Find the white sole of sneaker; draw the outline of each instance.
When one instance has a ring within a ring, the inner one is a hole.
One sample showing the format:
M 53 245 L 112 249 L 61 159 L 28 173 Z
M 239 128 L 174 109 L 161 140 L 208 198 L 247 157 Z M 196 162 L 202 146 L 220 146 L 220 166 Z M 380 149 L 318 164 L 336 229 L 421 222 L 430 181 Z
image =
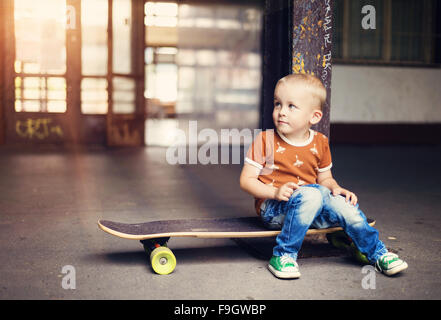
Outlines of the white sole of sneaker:
M 408 268 L 408 267 L 407 263 L 403 261 L 403 263 L 389 270 L 385 270 L 382 272 L 388 276 L 391 276 L 396 274 Z
M 278 278 L 285 279 L 295 279 L 299 278 L 301 274 L 300 273 L 299 271 L 291 272 L 282 272 L 277 270 L 269 264 L 268 263 L 268 268 L 271 272 L 272 274 Z

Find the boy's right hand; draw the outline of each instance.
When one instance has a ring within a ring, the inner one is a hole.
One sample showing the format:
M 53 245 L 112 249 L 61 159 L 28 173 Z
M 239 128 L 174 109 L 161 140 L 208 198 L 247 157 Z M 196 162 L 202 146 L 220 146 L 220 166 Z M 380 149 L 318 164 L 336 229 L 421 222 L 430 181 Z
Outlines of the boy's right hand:
M 299 186 L 293 182 L 288 182 L 281 186 L 280 188 L 276 189 L 275 195 L 275 199 L 279 201 L 288 201 L 292 194 Z

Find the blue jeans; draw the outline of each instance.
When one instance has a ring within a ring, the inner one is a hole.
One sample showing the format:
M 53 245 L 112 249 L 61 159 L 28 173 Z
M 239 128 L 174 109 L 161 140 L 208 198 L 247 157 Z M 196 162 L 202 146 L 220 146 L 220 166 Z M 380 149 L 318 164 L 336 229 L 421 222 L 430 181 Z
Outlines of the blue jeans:
M 379 240 L 378 231 L 369 225 L 363 212 L 358 207 L 358 203 L 354 206 L 348 202 L 347 203 L 342 195 L 333 196 L 328 188 L 317 184 L 309 184 L 301 187 L 295 190 L 288 201 L 280 201 L 267 199 L 261 206 L 261 217 L 266 227 L 270 229 L 281 229 L 281 233 L 276 238 L 276 245 L 273 249 L 273 255 L 277 256 L 288 255 L 296 259 L 306 233 L 310 227 L 317 228 L 328 228 L 338 224 L 353 241 L 356 246 L 367 258 L 371 263 L 375 263 L 380 256 L 387 252 L 387 250 L 383 242 Z

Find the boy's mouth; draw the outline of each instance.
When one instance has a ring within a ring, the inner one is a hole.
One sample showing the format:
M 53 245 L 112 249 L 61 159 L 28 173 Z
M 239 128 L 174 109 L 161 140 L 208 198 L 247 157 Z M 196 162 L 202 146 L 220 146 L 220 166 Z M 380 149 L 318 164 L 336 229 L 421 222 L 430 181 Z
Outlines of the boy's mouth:
M 282 120 L 278 120 L 278 124 L 283 124 L 288 125 L 288 122 Z

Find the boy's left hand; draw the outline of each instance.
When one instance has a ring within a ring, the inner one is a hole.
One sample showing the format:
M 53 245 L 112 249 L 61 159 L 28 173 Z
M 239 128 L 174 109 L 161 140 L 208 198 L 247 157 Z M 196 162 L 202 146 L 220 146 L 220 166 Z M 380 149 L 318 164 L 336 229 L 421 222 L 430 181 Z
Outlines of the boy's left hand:
M 337 187 L 332 189 L 332 193 L 334 196 L 341 195 L 345 196 L 346 198 L 346 202 L 350 201 L 351 204 L 354 205 L 357 203 L 358 199 L 356 195 L 352 192 L 346 189 L 339 187 Z

